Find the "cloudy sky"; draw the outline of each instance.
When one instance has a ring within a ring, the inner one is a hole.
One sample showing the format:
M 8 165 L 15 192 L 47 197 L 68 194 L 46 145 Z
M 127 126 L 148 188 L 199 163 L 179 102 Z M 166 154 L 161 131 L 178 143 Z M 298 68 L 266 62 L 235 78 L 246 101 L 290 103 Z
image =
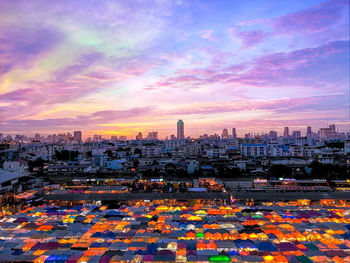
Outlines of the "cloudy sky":
M 209 1 L 197 0 L 108 1 L 98 0 L 24 1 L 2 0 L 0 4 L 0 132 L 4 133 L 32 135 L 37 132 L 44 134 L 82 130 L 85 138 L 94 134 L 134 136 L 139 130 L 145 133 L 158 129 L 161 138 L 175 133 L 177 119 L 184 119 L 186 135 L 220 132 L 224 128 L 236 127 L 239 135 L 249 131 L 255 133 L 271 130 L 282 131 L 284 126 L 304 131 L 306 125 L 311 125 L 314 129 L 335 123 L 341 131 L 347 131 L 349 99 L 349 0 L 322 1 L 318 0 L 287 0 Z

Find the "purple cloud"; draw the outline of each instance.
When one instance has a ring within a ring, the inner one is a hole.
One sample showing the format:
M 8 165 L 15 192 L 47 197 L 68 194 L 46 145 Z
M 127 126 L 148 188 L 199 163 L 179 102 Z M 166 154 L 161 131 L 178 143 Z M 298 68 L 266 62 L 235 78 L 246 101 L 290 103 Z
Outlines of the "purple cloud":
M 25 88 L 2 94 L 0 92 L 0 102 L 7 103 L 0 110 L 1 113 L 0 120 L 28 118 L 32 115 L 37 114 L 44 111 L 58 103 L 64 103 L 78 99 L 87 96 L 96 91 L 108 87 L 117 82 L 129 79 L 142 74 L 154 66 L 137 60 L 121 61 L 112 68 L 108 65 L 113 62 L 98 52 L 91 52 L 82 55 L 74 62 L 66 67 L 56 71 L 51 74 L 51 79 L 44 81 L 28 81 Z
M 242 48 L 250 48 L 265 41 L 268 37 L 282 35 L 293 36 L 297 34 L 303 34 L 303 37 L 308 39 L 314 42 L 323 43 L 333 40 L 343 39 L 343 35 L 349 35 L 349 0 L 330 0 L 300 11 L 288 14 L 272 19 L 267 19 L 238 23 L 236 27 L 227 29 L 229 34 L 232 38 L 239 38 L 242 43 Z M 267 27 L 272 27 L 272 32 L 265 32 L 262 30 L 245 30 L 244 27 L 254 25 L 263 25 Z M 345 40 L 349 40 L 348 36 Z
M 69 79 L 74 76 L 83 72 L 90 67 L 103 60 L 104 56 L 99 52 L 91 52 L 86 54 L 82 54 L 79 58 L 74 64 L 70 65 L 69 66 L 57 71 L 53 74 L 55 79 L 58 81 L 63 81 Z
M 206 39 L 212 42 L 217 42 L 219 39 L 215 36 L 214 35 L 214 31 L 212 30 L 201 30 L 203 31 L 199 31 L 198 33 L 201 38 Z
M 338 83 L 347 83 L 348 79 L 349 59 L 349 41 L 338 41 L 312 48 L 301 49 L 287 53 L 275 53 L 259 57 L 254 60 L 240 64 L 236 64 L 215 69 L 212 67 L 209 68 L 178 71 L 172 76 L 162 79 L 151 88 L 187 88 L 194 84 L 197 87 L 204 87 L 211 84 L 221 84 L 228 85 L 228 89 L 232 89 L 232 85 L 239 86 L 272 87 L 279 88 L 283 86 L 295 87 L 296 85 L 307 86 L 314 88 L 321 88 L 325 85 L 338 85 Z M 176 74 L 185 72 L 189 74 Z
M 93 127 L 99 124 L 112 123 L 110 122 L 122 121 L 124 122 L 130 119 L 141 118 L 148 115 L 152 113 L 153 109 L 150 107 L 139 107 L 126 110 L 122 110 L 100 111 L 93 113 L 89 115 L 78 116 L 73 118 L 53 118 L 38 120 L 33 119 L 23 120 L 17 120 L 13 119 L 5 120 L 0 121 L 0 128 L 4 129 L 13 130 L 25 130 L 29 128 L 35 127 L 39 129 L 41 128 L 57 130 L 61 129 L 63 127 L 68 129 L 86 127 Z
M 47 27 L 41 27 L 39 26 L 33 29 L 29 30 L 24 26 L 22 27 L 6 27 L 0 26 L 0 76 L 8 72 L 16 67 L 26 68 L 31 66 L 37 59 L 46 55 L 50 51 L 54 49 L 64 38 L 62 34 L 55 29 Z
M 274 29 L 275 33 L 279 34 L 302 33 L 321 31 L 329 28 L 338 22 L 342 19 L 342 13 L 349 8 L 349 0 L 331 0 L 320 4 L 307 9 L 301 10 L 301 11 L 285 15 L 273 20 L 272 24 Z
M 228 31 L 231 37 L 234 38 L 238 38 L 241 40 L 243 49 L 249 48 L 257 45 L 265 41 L 269 34 L 260 30 L 244 31 L 240 29 L 236 28 L 229 28 Z
M 325 110 L 325 105 L 327 105 L 327 110 L 334 110 L 345 109 L 347 102 L 347 97 L 343 95 L 318 96 L 299 98 L 295 98 L 275 100 L 252 101 L 252 100 L 214 103 L 202 104 L 196 104 L 189 107 L 183 108 L 171 112 L 168 114 L 177 115 L 186 115 L 199 114 L 203 115 L 221 113 L 230 112 L 253 111 L 258 111 L 260 110 L 273 112 L 275 114 L 310 112 L 317 114 L 317 112 Z

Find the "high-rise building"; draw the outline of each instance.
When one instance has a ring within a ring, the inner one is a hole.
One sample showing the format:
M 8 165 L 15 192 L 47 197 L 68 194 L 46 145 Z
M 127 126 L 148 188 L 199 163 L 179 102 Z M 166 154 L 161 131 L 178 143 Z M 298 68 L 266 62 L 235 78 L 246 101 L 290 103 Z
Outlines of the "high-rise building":
M 328 139 L 335 138 L 337 134 L 336 132 L 336 128 L 334 124 L 333 125 L 329 125 L 329 127 L 327 128 L 320 128 L 319 133 L 320 138 L 323 139 Z
M 312 131 L 311 126 L 308 126 L 307 128 L 306 137 L 311 137 L 312 135 Z
M 269 134 L 269 138 L 272 139 L 277 139 L 277 132 L 275 131 L 270 131 Z
M 74 137 L 76 141 L 81 142 L 82 140 L 82 132 L 80 131 L 74 131 L 73 136 Z
M 119 140 L 122 141 L 126 141 L 127 140 L 127 136 L 119 136 Z
M 142 140 L 143 138 L 142 134 L 140 131 L 136 137 L 136 140 Z
M 284 127 L 284 130 L 283 137 L 289 137 L 289 127 Z
M 232 128 L 232 138 L 235 139 L 237 138 L 236 128 Z
M 101 142 L 102 140 L 102 136 L 97 134 L 96 134 L 94 135 L 93 136 L 93 142 Z
M 184 122 L 182 120 L 178 120 L 177 125 L 177 138 L 180 139 L 185 139 L 184 130 Z
M 292 136 L 294 139 L 300 138 L 301 136 L 301 131 L 293 131 Z
M 158 140 L 158 132 L 156 131 L 152 132 L 149 132 L 147 138 L 149 140 Z
M 228 131 L 225 127 L 225 129 L 223 129 L 222 133 L 222 137 L 220 138 L 225 139 L 229 139 L 229 136 Z

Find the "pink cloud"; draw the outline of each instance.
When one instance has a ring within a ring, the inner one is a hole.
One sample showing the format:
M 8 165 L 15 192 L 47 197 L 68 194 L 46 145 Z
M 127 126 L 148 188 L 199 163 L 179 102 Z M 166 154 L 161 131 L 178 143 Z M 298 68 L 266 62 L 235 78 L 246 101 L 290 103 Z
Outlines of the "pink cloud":
M 4 25 L 0 25 L 0 77 L 4 74 L 15 68 L 29 68 L 34 62 L 48 54 L 48 52 L 52 51 L 64 38 L 63 34 L 56 29 L 43 25 L 38 25 L 32 30 L 28 30 L 25 26 L 21 27 L 8 27 Z
M 298 34 L 303 34 L 304 38 L 320 43 L 324 43 L 333 40 L 338 40 L 340 36 L 348 35 L 349 29 L 349 0 L 330 0 L 306 9 L 271 19 L 262 19 L 247 21 L 239 23 L 235 27 L 227 29 L 230 37 L 240 39 L 242 43 L 242 48 L 250 48 L 263 42 L 271 36 L 285 35 L 290 36 L 294 36 Z M 266 32 L 262 30 L 244 30 L 246 26 L 262 25 L 266 27 L 272 27 L 272 32 Z
M 275 33 L 279 34 L 284 33 L 300 33 L 320 31 L 330 28 L 334 24 L 341 20 L 341 15 L 343 11 L 349 8 L 349 0 L 331 0 L 320 4 L 307 9 L 301 10 L 301 11 L 285 15 L 273 20 L 272 24 L 274 29 Z
M 63 103 L 71 101 L 87 96 L 100 89 L 104 89 L 114 84 L 119 81 L 123 81 L 140 75 L 148 71 L 155 66 L 150 64 L 136 60 L 131 60 L 126 63 L 120 63 L 120 66 L 114 66 L 114 68 L 108 66 L 109 61 L 101 53 L 93 52 L 82 55 L 72 64 L 51 74 L 51 79 L 44 81 L 29 81 L 25 83 L 25 88 L 2 94 L 0 92 L 0 102 L 6 102 L 11 104 L 1 108 L 0 110 L 2 113 L 0 119 L 18 119 L 27 118 L 35 114 L 46 111 L 50 108 L 59 103 Z
M 218 38 L 214 36 L 214 31 L 212 30 L 201 30 L 203 31 L 199 31 L 198 33 L 201 38 L 209 40 L 213 42 L 217 42 L 219 40 Z
M 257 45 L 265 41 L 266 37 L 270 34 L 264 32 L 260 30 L 244 31 L 240 30 L 236 28 L 229 28 L 228 31 L 232 38 L 238 38 L 241 40 L 243 49 L 249 48 Z
M 349 41 L 338 41 L 312 48 L 301 49 L 287 53 L 275 53 L 261 56 L 251 61 L 240 64 L 235 64 L 222 67 L 211 67 L 198 69 L 184 70 L 179 70 L 171 76 L 162 79 L 151 88 L 189 88 L 192 84 L 196 88 L 201 87 L 205 87 L 210 84 L 220 84 L 223 89 L 226 85 L 231 90 L 232 85 L 239 86 L 272 87 L 280 88 L 282 86 L 288 86 L 295 87 L 295 85 L 315 87 L 320 87 L 340 82 L 345 83 L 348 75 L 346 71 L 348 67 L 349 45 Z M 185 76 L 181 73 L 187 73 Z
M 243 101 L 241 100 L 229 102 L 210 103 L 202 104 L 200 103 L 192 105 L 189 107 L 181 108 L 168 113 L 174 115 L 180 115 L 178 114 L 187 115 L 198 114 L 203 115 L 220 113 L 250 111 L 267 111 L 272 112 L 275 114 L 294 113 L 303 112 L 317 112 L 325 110 L 325 105 L 327 105 L 327 110 L 335 110 L 345 106 L 346 100 L 343 95 L 332 95 L 328 96 L 319 96 L 300 98 L 295 98 L 275 100 L 267 100 L 259 101 L 247 100 Z
M 101 111 L 93 113 L 89 115 L 85 115 L 69 118 L 55 118 L 36 120 L 35 119 L 17 120 L 13 119 L 3 120 L 0 123 L 0 127 L 12 130 L 25 130 L 29 129 L 33 127 L 40 129 L 41 128 L 57 130 L 64 128 L 69 129 L 87 127 L 93 127 L 99 124 L 104 124 L 108 123 L 121 121 L 126 122 L 131 119 L 143 118 L 153 112 L 153 108 L 149 107 L 140 107 L 136 108 L 132 108 L 127 110 L 119 110 Z

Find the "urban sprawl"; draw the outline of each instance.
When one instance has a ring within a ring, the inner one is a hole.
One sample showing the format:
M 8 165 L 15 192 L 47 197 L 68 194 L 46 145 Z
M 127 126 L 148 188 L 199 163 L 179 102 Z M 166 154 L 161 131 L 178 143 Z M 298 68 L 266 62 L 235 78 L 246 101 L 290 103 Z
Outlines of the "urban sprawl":
M 309 126 L 304 137 L 300 131 L 290 131 L 287 126 L 280 136 L 274 131 L 260 135 L 247 134 L 242 138 L 238 137 L 235 127 L 230 132 L 225 128 L 220 135 L 203 135 L 196 138 L 185 137 L 185 125 L 181 119 L 177 123 L 177 134 L 163 140 L 158 139 L 158 132 L 151 132 L 144 138 L 141 132 L 133 139 L 122 136 L 106 139 L 98 135 L 83 140 L 82 131 L 44 137 L 38 134 L 32 138 L 21 135 L 12 136 L 0 134 L 0 262 L 70 263 L 97 262 L 262 262 L 350 262 L 350 182 L 349 177 L 350 139 L 349 134 L 339 133 L 334 124 L 315 133 Z

